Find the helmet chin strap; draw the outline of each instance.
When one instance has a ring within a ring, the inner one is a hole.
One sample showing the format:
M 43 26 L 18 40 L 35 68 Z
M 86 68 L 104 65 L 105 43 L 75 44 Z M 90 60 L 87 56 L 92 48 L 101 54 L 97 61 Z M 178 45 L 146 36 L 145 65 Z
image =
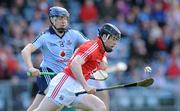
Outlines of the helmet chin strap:
M 104 43 L 105 42 L 109 39 L 110 35 L 109 33 L 106 37 L 107 38 L 103 41 L 101 37 L 100 38 L 100 39 L 102 42 L 104 48 L 106 52 L 112 52 L 112 49 L 106 47 Z
M 59 33 L 63 33 L 67 31 L 65 28 L 55 28 Z

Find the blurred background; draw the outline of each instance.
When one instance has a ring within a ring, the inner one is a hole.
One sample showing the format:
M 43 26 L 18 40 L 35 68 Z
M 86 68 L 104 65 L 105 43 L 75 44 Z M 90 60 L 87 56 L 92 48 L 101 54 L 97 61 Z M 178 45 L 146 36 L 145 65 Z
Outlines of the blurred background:
M 61 6 L 66 8 L 70 13 L 70 26 L 82 32 L 87 38 L 92 39 L 97 36 L 99 27 L 105 22 L 109 22 L 117 26 L 123 34 L 123 38 L 119 43 L 115 51 L 109 54 L 108 58 L 110 66 L 122 61 L 128 65 L 127 71 L 123 72 L 117 72 L 108 75 L 110 76 L 106 82 L 108 86 L 119 83 L 127 83 L 143 79 L 151 76 L 155 79 L 155 83 L 150 88 L 133 88 L 113 90 L 109 92 L 111 100 L 110 101 L 110 110 L 113 111 L 180 111 L 180 30 L 180 0 L 0 0 L 0 111 L 24 111 L 30 104 L 37 91 L 36 89 L 35 78 L 28 78 L 26 75 L 27 68 L 22 59 L 20 52 L 25 45 L 33 40 L 38 34 L 49 26 L 48 11 L 49 7 L 54 6 Z M 38 67 L 41 60 L 41 54 L 37 51 L 32 58 L 36 67 Z M 147 74 L 143 71 L 145 66 L 149 66 L 153 69 L 151 74 Z

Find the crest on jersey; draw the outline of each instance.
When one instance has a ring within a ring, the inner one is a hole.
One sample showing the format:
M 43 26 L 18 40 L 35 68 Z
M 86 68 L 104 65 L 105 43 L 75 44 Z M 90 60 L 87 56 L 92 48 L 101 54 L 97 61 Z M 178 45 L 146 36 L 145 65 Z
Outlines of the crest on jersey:
M 62 95 L 60 95 L 59 100 L 63 100 L 64 98 L 64 96 Z
M 67 45 L 71 45 L 72 44 L 71 40 L 67 40 Z
M 63 57 L 67 54 L 63 51 L 61 53 L 60 51 L 60 56 Z
M 73 53 L 71 50 L 68 50 L 64 49 L 64 50 L 59 52 L 59 57 L 61 57 L 57 59 L 57 62 L 64 63 L 66 63 L 70 60 L 69 57 L 70 59 Z

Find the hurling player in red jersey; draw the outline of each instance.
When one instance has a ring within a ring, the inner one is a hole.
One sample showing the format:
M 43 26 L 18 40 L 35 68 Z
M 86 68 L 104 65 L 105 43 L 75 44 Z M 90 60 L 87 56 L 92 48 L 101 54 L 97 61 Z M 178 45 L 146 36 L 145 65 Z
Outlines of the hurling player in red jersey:
M 96 93 L 96 88 L 88 84 L 87 81 L 94 72 L 101 69 L 104 69 L 103 62 L 103 58 L 107 51 L 107 53 L 112 52 L 113 48 L 114 48 L 121 37 L 121 33 L 117 27 L 109 23 L 105 23 L 100 29 L 99 32 L 99 36 L 94 40 L 87 41 L 76 50 L 69 63 L 62 73 L 54 77 L 51 81 L 47 94 L 37 109 L 33 110 L 36 111 L 56 111 L 59 107 L 63 106 L 72 107 L 70 106 L 76 107 L 83 110 L 94 111 L 105 111 L 107 110 L 105 105 L 102 100 L 100 100 L 97 96 L 93 95 Z M 86 91 L 89 93 L 87 94 L 83 94 L 76 96 L 74 94 L 81 91 Z

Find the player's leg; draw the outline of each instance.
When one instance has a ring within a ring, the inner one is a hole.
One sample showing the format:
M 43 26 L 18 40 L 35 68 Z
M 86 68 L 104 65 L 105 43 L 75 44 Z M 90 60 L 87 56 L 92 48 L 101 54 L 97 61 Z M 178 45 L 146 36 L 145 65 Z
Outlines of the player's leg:
M 32 111 L 36 108 L 37 108 L 41 101 L 43 100 L 44 96 L 44 95 L 37 94 L 34 100 L 33 101 L 33 102 L 27 110 L 28 111 Z
M 39 108 L 37 108 L 34 110 L 32 111 L 55 111 L 61 106 L 59 105 L 58 105 L 49 98 L 46 96 L 45 95 L 44 99 L 43 99 L 38 107 Z
M 108 111 L 109 111 L 109 95 L 108 91 L 100 91 L 102 92 L 97 92 L 96 95 L 98 97 L 105 103 L 107 110 Z
M 107 110 L 108 111 L 109 111 L 109 95 L 108 91 L 100 91 L 102 92 L 97 92 L 95 95 L 99 98 L 105 103 Z M 106 86 L 106 85 L 105 81 L 101 81 L 93 80 L 89 79 L 91 80 L 88 80 L 88 84 L 95 86 L 97 88 L 105 88 Z
M 53 77 L 47 76 L 40 76 L 42 77 L 37 77 L 36 84 L 37 82 L 38 89 L 38 93 L 36 95 L 35 99 L 34 99 L 32 104 L 30 106 L 27 111 L 32 111 L 38 107 L 38 106 L 45 96 L 45 93 L 46 95 L 48 85 Z M 52 73 L 52 70 L 45 68 L 40 68 L 40 71 L 51 71 Z
M 48 88 L 48 92 L 46 96 L 43 100 L 39 106 L 35 111 L 47 111 L 47 108 L 49 111 L 53 110 L 57 110 L 58 109 L 58 105 L 62 105 L 62 104 L 66 106 L 73 105 L 72 103 L 76 103 L 76 99 L 77 101 L 78 99 L 80 104 L 77 104 L 78 107 L 79 105 L 81 109 L 96 111 L 106 111 L 106 107 L 102 100 L 101 100 L 97 97 L 94 95 L 90 94 L 86 94 L 78 96 L 75 96 L 75 92 L 83 91 L 84 90 L 81 84 L 75 80 L 71 77 L 63 73 L 59 74 L 56 75 L 58 76 L 56 76 L 52 79 L 50 84 Z
M 34 111 L 42 111 L 47 110 L 51 111 L 52 110 L 56 111 L 60 111 L 62 110 L 61 106 L 70 105 L 68 104 L 72 103 L 74 98 L 75 98 L 75 94 L 73 92 L 69 92 L 69 89 L 66 89 L 70 87 L 69 86 L 69 84 L 72 80 L 72 78 L 69 80 L 70 77 L 67 75 L 63 73 L 60 74 L 56 74 L 58 75 L 54 77 L 51 81 L 48 88 L 48 91 L 45 97 L 42 101 L 38 108 Z M 73 85 L 74 84 L 70 85 L 74 87 Z M 68 108 L 67 111 L 70 111 Z
M 63 89 L 61 88 L 66 86 L 63 86 L 67 78 L 68 78 L 67 75 L 63 74 L 58 74 L 58 75 L 54 77 L 51 81 L 49 85 L 47 94 L 46 95 L 43 100 L 42 100 L 40 104 L 34 111 L 57 111 L 59 109 L 61 111 L 59 108 L 61 105 L 62 107 L 61 103 L 64 99 L 64 94 L 63 97 L 60 91 Z
M 91 94 L 84 94 L 86 95 L 79 96 L 77 97 L 73 104 L 75 107 L 84 111 L 87 111 L 85 110 L 90 111 L 107 111 L 106 107 L 103 101 L 96 96 Z

